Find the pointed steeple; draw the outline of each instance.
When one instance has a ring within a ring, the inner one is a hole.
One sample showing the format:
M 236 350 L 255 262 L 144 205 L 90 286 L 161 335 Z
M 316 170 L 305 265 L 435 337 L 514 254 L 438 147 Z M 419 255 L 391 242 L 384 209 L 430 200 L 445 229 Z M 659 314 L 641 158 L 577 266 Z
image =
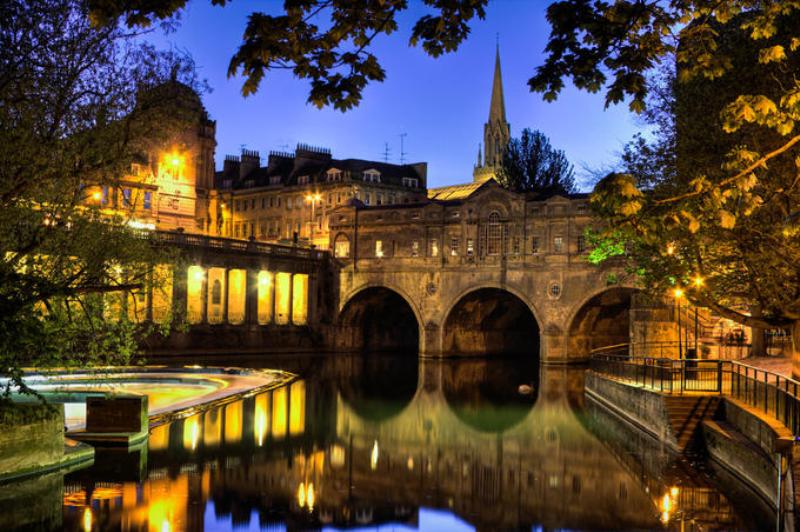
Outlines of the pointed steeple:
M 474 182 L 480 182 L 495 176 L 502 165 L 503 157 L 510 140 L 510 126 L 506 120 L 505 108 L 499 52 L 499 36 L 496 51 L 494 74 L 490 107 L 488 120 L 484 125 L 483 161 L 474 171 L 473 176 Z
M 499 49 L 499 41 L 496 47 L 496 57 L 492 92 L 489 119 L 489 123 L 497 123 L 506 124 L 506 119 L 503 89 Z

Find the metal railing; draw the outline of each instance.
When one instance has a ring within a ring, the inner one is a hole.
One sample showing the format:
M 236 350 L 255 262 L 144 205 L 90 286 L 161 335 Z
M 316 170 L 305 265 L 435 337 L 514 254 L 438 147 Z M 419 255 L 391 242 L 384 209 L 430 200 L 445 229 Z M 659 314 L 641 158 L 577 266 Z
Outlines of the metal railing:
M 792 431 L 794 436 L 800 436 L 800 382 L 776 373 L 753 367 L 736 361 L 720 360 L 681 360 L 645 357 L 631 357 L 623 355 L 594 352 L 589 365 L 593 371 L 609 378 L 664 393 L 674 394 L 695 393 L 718 394 L 732 397 L 781 422 Z

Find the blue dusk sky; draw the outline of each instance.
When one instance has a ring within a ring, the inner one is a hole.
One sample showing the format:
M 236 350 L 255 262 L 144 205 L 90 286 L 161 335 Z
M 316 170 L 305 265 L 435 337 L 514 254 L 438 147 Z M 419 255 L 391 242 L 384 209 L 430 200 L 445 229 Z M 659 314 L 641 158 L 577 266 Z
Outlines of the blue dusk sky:
M 377 38 L 374 50 L 387 74 L 385 82 L 370 84 L 359 107 L 345 113 L 328 108 L 321 110 L 307 103 L 308 83 L 294 78 L 287 70 L 268 73 L 256 96 L 241 97 L 242 78 L 227 79 L 228 63 L 240 42 L 248 14 L 254 10 L 279 13 L 280 2 L 234 1 L 224 8 L 211 6 L 207 0 L 192 0 L 184 11 L 178 30 L 167 35 L 155 34 L 150 39 L 162 46 L 170 46 L 188 51 L 195 60 L 201 76 L 207 80 L 213 92 L 204 95 L 205 106 L 217 124 L 217 167 L 226 154 L 238 154 L 243 146 L 265 154 L 271 150 L 291 150 L 299 142 L 330 148 L 334 157 L 382 160 L 385 143 L 389 142 L 390 162 L 400 162 L 400 133 L 405 133 L 406 161 L 427 161 L 430 187 L 470 181 L 489 108 L 497 33 L 499 37 L 507 116 L 514 137 L 525 127 L 542 130 L 556 147 L 565 150 L 581 182 L 585 174 L 583 167 L 605 168 L 614 161 L 623 144 L 643 127 L 624 105 L 604 109 L 603 94 L 587 94 L 568 86 L 554 103 L 543 102 L 540 94 L 528 91 L 527 81 L 544 59 L 543 52 L 549 32 L 543 0 L 495 0 L 490 3 L 485 20 L 473 23 L 471 35 L 458 51 L 433 60 L 420 49 L 407 46 L 413 23 L 426 11 L 422 3 L 411 0 L 411 8 L 400 16 L 398 33 Z

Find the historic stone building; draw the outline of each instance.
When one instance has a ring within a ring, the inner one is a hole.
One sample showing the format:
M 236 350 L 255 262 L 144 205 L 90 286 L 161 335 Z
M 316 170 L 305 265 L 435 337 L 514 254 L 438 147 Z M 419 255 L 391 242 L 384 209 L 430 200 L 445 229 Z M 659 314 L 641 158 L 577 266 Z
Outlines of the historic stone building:
M 294 153 L 270 152 L 266 166 L 261 166 L 259 152 L 243 149 L 241 156 L 227 156 L 222 170 L 215 175 L 216 196 L 218 208 L 209 225 L 211 234 L 242 239 L 252 238 L 263 241 L 301 241 L 325 249 L 329 248 L 328 225 L 328 212 L 355 199 L 365 205 L 383 206 L 416 203 L 426 199 L 427 164 L 421 163 L 400 165 L 357 159 L 334 159 L 330 150 L 299 144 Z
M 510 126 L 506 119 L 502 80 L 499 51 L 499 46 L 496 51 L 496 57 L 492 91 L 488 122 L 484 126 L 483 155 L 479 146 L 477 162 L 473 174 L 474 182 L 481 182 L 496 176 L 498 171 L 502 165 L 503 156 L 510 139 Z
M 177 135 L 161 149 L 141 154 L 131 166 L 130 172 L 114 183 L 89 187 L 88 201 L 99 205 L 105 214 L 126 216 L 128 225 L 139 229 L 178 230 L 189 232 L 204 232 L 205 228 L 202 222 L 209 207 L 209 195 L 213 186 L 216 122 L 211 120 L 198 94 L 192 88 L 173 80 L 147 92 L 147 97 L 157 97 L 181 107 L 180 114 L 197 118 L 192 127 Z

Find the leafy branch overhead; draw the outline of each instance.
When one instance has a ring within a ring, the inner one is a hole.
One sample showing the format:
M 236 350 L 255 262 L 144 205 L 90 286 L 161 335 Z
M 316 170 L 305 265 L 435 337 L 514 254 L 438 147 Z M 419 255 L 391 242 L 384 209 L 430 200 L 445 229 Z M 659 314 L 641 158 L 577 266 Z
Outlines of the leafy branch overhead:
M 291 0 L 284 2 L 282 12 L 279 16 L 256 11 L 249 16 L 242 42 L 230 62 L 228 75 L 232 77 L 241 74 L 244 78 L 242 93 L 246 96 L 256 93 L 268 72 L 276 70 L 291 70 L 296 77 L 310 82 L 308 101 L 318 107 L 332 106 L 343 111 L 353 108 L 361 102 L 363 90 L 371 82 L 383 82 L 386 74 L 378 59 L 370 50 L 376 38 L 398 31 L 398 15 L 408 9 L 408 0 Z M 476 18 L 484 19 L 487 0 L 423 0 L 430 12 L 417 20 L 411 32 L 409 45 L 420 45 L 426 53 L 434 57 L 453 51 L 469 36 L 469 22 Z M 128 26 L 146 26 L 172 18 L 185 6 L 186 0 L 155 2 L 148 0 L 88 0 L 93 20 L 98 24 L 106 24 L 123 17 Z M 212 0 L 213 5 L 226 5 L 226 0 Z

